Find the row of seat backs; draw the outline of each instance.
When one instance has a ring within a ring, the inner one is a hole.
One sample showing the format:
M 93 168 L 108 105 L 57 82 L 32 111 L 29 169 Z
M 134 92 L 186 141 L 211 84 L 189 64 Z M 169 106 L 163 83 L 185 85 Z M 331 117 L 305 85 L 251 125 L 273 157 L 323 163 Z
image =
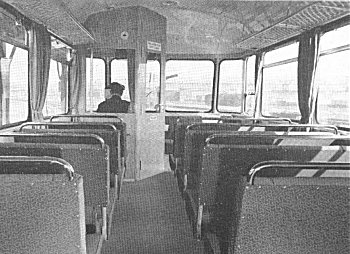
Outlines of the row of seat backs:
M 95 207 L 104 206 L 109 202 L 110 175 L 109 168 L 109 148 L 98 135 L 90 134 L 83 134 L 61 133 L 58 135 L 54 133 L 7 133 L 0 135 L 0 140 L 4 141 L 0 143 L 0 155 L 7 156 L 15 155 L 18 156 L 50 156 L 64 159 L 70 163 L 74 168 L 76 172 L 84 177 L 84 187 L 85 201 L 86 205 Z
M 118 115 L 105 113 L 103 114 L 100 113 L 96 114 L 91 114 L 61 115 L 52 116 L 50 119 L 50 123 L 79 123 L 79 125 L 75 126 L 70 125 L 69 128 L 84 128 L 84 129 L 89 127 L 94 128 L 106 128 L 103 126 L 108 124 L 113 125 L 116 129 L 120 131 L 121 139 L 121 156 L 126 158 L 127 154 L 127 143 L 126 139 L 127 135 L 126 128 L 126 123 Z M 95 124 L 98 126 L 90 126 Z M 58 128 L 57 126 L 54 128 Z
M 223 130 L 228 129 L 238 131 L 263 131 L 286 132 L 306 132 L 304 131 L 313 132 L 318 132 L 319 136 L 321 132 L 326 132 L 326 134 L 330 132 L 338 133 L 338 129 L 334 126 L 328 125 L 311 125 L 289 124 L 285 124 L 285 119 L 281 119 L 280 123 L 276 123 L 279 119 L 271 119 L 271 121 L 268 119 L 262 119 L 252 118 L 242 119 L 236 118 L 234 123 L 222 121 L 218 120 L 218 122 L 205 122 L 207 119 L 196 116 L 194 117 L 190 117 L 178 118 L 174 131 L 174 136 L 173 153 L 175 158 L 182 158 L 184 154 L 185 144 L 186 130 L 191 128 L 200 131 L 201 128 L 206 129 L 213 128 L 219 130 L 221 125 Z M 262 120 L 265 123 L 261 123 Z
M 226 147 L 229 145 L 262 145 L 285 146 L 319 146 L 317 147 L 328 146 L 349 145 L 350 141 L 349 137 L 332 135 L 333 136 L 328 136 L 320 135 L 322 136 L 311 135 L 313 136 L 297 135 L 289 136 L 276 135 L 270 132 L 259 133 L 253 132 L 231 132 L 227 133 L 218 131 L 212 128 L 206 129 L 202 129 L 199 131 L 195 128 L 193 129 L 189 129 L 186 138 L 187 143 L 185 157 L 185 164 L 184 169 L 182 172 L 182 179 L 187 174 L 187 189 L 191 189 L 196 193 L 198 193 L 199 184 L 201 183 L 201 175 L 203 166 L 202 163 L 202 156 L 206 141 L 211 146 Z M 335 160 L 338 158 L 326 158 L 331 160 Z M 224 144 L 221 144 L 220 141 L 224 141 Z M 211 137 L 208 140 L 207 137 Z
M 71 131 L 85 130 L 85 131 L 89 130 L 98 132 L 100 130 L 106 130 L 118 132 L 120 136 L 120 147 L 121 156 L 124 157 L 126 156 L 126 124 L 123 122 L 110 122 L 112 123 L 106 122 L 44 122 L 42 123 L 25 123 L 20 127 L 19 131 L 31 129 L 37 129 L 41 128 L 59 130 L 73 130 Z
M 83 178 L 78 174 L 74 173 L 72 166 L 64 160 L 52 157 L 22 156 L 0 156 L 0 217 L 1 221 L 0 242 L 0 253 L 8 254 L 37 253 L 76 253 L 82 254 L 86 253 L 85 218 L 83 183 Z
M 349 190 L 350 164 L 329 162 L 325 163 L 300 163 L 284 161 L 269 161 L 255 165 L 250 174 L 250 184 L 245 183 L 240 207 L 236 211 L 236 219 L 232 221 L 231 230 L 232 235 L 227 253 L 310 253 L 350 253 L 350 247 L 349 231 L 350 225 L 350 199 Z M 301 172 L 303 177 L 285 177 L 292 172 Z M 258 175 L 254 172 L 259 169 Z
M 225 138 L 228 135 L 252 135 L 251 139 L 244 138 L 243 142 L 257 144 L 260 140 L 262 143 L 273 144 L 277 144 L 283 140 L 282 138 L 278 139 L 274 136 L 269 137 L 270 140 L 264 139 L 265 140 L 255 138 L 256 132 L 252 131 L 239 131 L 242 125 L 232 124 L 224 124 L 202 123 L 197 124 L 193 124 L 187 127 L 184 137 L 184 150 L 182 167 L 178 167 L 178 176 L 183 178 L 188 172 L 195 172 L 190 168 L 197 168 L 201 166 L 199 162 L 205 143 L 205 141 L 210 135 L 224 133 L 222 136 L 217 136 L 215 140 L 219 143 L 225 144 L 226 143 L 230 144 L 230 139 Z M 301 136 L 301 143 L 305 135 L 311 135 L 307 132 L 289 132 L 291 133 L 266 131 L 262 132 L 258 131 L 259 135 L 279 135 L 293 134 L 294 137 Z M 337 139 L 324 139 L 325 145 L 333 141 L 333 145 L 338 144 L 343 141 L 346 142 L 344 139 L 339 138 Z M 326 135 L 327 133 L 312 133 L 316 140 L 316 144 L 320 146 L 320 140 L 315 138 Z M 312 145 L 310 139 L 306 145 Z M 180 186 L 183 179 L 179 179 Z M 181 190 L 184 187 L 179 186 Z M 335 136 L 331 133 L 328 133 L 330 135 Z M 239 142 L 236 139 L 235 142 Z
M 121 152 L 121 148 L 120 131 L 116 129 L 113 125 L 108 124 L 104 124 L 68 123 L 60 124 L 62 123 L 27 123 L 22 125 L 19 131 L 23 133 L 46 133 L 57 134 L 59 140 L 61 139 L 60 134 L 63 133 L 86 134 L 94 134 L 102 138 L 105 144 L 109 146 L 110 156 L 110 172 L 113 174 L 118 175 L 121 168 L 121 164 L 120 166 L 122 156 Z M 53 138 L 49 141 L 52 142 Z M 85 140 L 81 140 L 82 142 Z
M 207 218 L 206 225 L 210 225 L 210 230 L 216 234 L 216 236 L 224 242 L 229 242 L 228 237 L 232 237 L 236 240 L 237 236 L 231 231 L 233 230 L 232 223 L 240 217 L 240 211 L 243 203 L 241 202 L 247 183 L 247 177 L 250 169 L 257 163 L 267 160 L 281 160 L 305 162 L 317 161 L 322 162 L 334 161 L 339 162 L 349 162 L 350 151 L 349 147 L 333 146 L 295 146 L 291 145 L 287 146 L 265 145 L 240 145 L 222 146 L 216 145 L 208 145 L 204 148 L 203 161 L 203 168 L 201 172 L 198 199 L 199 206 L 203 207 L 204 218 Z M 329 192 L 327 198 L 331 198 L 338 195 L 336 187 L 333 192 Z M 275 199 L 271 205 L 278 206 L 279 199 Z M 338 219 L 339 218 L 328 218 L 329 220 Z M 336 209 L 344 209 L 341 206 Z M 342 202 L 349 201 L 344 199 Z

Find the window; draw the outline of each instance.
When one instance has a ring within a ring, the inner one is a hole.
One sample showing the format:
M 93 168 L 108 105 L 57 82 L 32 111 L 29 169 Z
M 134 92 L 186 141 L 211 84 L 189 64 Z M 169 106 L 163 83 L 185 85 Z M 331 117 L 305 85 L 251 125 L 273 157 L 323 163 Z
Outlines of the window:
M 251 56 L 247 59 L 247 76 L 245 94 L 246 94 L 245 109 L 245 113 L 251 116 L 253 116 L 255 108 L 255 68 L 256 56 L 255 55 Z
M 350 94 L 349 90 L 350 88 L 350 25 L 325 33 L 320 40 L 320 48 L 321 52 L 316 72 L 315 85 L 319 87 L 319 90 L 317 102 L 317 121 L 322 124 L 333 124 L 339 126 L 350 126 L 350 106 L 349 102 Z
M 4 42 L 6 50 L 6 58 L 1 58 L 1 73 L 3 85 L 3 99 L 5 106 L 3 109 L 3 124 L 13 123 L 26 120 L 28 116 L 28 51 Z
M 262 104 L 261 108 L 263 116 L 286 117 L 293 119 L 300 118 L 300 113 L 298 105 L 297 78 L 297 70 L 298 66 L 297 62 L 298 50 L 298 43 L 295 43 L 266 53 L 264 61 L 263 73 L 262 96 Z
M 218 111 L 223 112 L 242 112 L 242 102 L 243 80 L 243 66 L 244 60 L 225 60 L 220 63 L 219 85 L 218 100 Z
M 26 50 L 26 30 L 17 22 L 15 17 L 0 8 L 0 86 L 1 90 L 0 97 L 0 126 L 3 125 L 27 120 L 29 111 L 29 97 L 28 95 L 29 91 L 28 82 L 29 84 L 28 73 L 28 50 Z
M 130 101 L 129 87 L 128 78 L 128 60 L 126 59 L 115 59 L 111 61 L 111 82 L 117 82 L 125 86 L 125 89 L 123 93 L 122 98 L 124 100 Z
M 86 61 L 86 110 L 89 111 L 93 111 L 97 110 L 98 104 L 105 100 L 105 86 L 106 82 L 105 77 L 106 76 L 105 71 L 105 61 L 102 59 L 93 58 L 93 81 L 91 84 L 91 75 L 90 77 L 91 71 L 91 58 L 87 58 Z
M 202 112 L 211 111 L 214 73 L 214 62 L 207 60 L 169 60 L 166 64 L 166 88 L 165 92 L 166 110 L 169 111 L 179 111 Z
M 51 57 L 49 75 L 48 85 L 46 98 L 45 103 L 43 109 L 43 116 L 50 116 L 65 113 L 67 112 L 68 71 L 68 64 L 67 59 L 69 55 L 69 47 L 58 39 L 51 37 Z
M 149 60 L 147 61 L 146 70 L 146 101 L 146 106 L 145 110 L 148 111 L 156 111 L 156 105 L 159 104 L 160 92 L 160 65 L 159 61 L 155 60 Z

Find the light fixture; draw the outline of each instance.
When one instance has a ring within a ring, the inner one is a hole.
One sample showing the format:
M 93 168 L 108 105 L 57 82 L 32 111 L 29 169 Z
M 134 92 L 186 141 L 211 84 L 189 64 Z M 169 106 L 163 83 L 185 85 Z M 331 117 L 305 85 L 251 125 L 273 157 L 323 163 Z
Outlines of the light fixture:
M 179 6 L 179 2 L 174 0 L 165 0 L 167 1 L 162 1 L 161 4 L 166 7 L 177 7 Z

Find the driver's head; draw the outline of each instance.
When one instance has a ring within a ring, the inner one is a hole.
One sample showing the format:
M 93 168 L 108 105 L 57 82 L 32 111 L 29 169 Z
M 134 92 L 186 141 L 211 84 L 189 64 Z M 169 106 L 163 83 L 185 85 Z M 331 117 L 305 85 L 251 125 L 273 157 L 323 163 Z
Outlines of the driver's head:
M 110 91 L 111 95 L 116 94 L 120 95 L 121 96 L 122 96 L 124 89 L 125 91 L 125 86 L 120 84 L 117 82 L 113 82 L 106 88 L 111 90 Z

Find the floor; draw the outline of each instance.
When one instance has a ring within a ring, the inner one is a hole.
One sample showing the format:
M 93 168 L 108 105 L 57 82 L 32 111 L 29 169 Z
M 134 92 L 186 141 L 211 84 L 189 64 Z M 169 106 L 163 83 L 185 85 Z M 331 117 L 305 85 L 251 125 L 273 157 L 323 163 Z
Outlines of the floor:
M 189 254 L 204 253 L 202 243 L 193 239 L 191 228 L 186 214 L 184 202 L 178 192 L 176 181 L 171 171 L 166 171 L 136 182 L 128 182 L 123 185 L 122 197 L 117 204 L 114 217 L 112 234 L 109 240 L 103 243 L 102 254 L 115 254 L 119 253 L 128 254 L 161 254 L 165 253 L 174 254 L 180 253 Z

